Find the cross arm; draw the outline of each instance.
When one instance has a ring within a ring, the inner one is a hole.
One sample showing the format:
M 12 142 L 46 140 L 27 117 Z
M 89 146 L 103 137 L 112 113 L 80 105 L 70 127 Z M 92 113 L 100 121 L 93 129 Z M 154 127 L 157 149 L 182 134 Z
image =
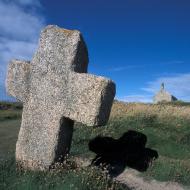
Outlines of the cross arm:
M 81 122 L 90 126 L 95 126 L 104 125 L 107 123 L 111 109 L 112 104 L 115 94 L 115 84 L 111 80 L 84 73 L 78 74 L 80 73 L 73 73 L 69 81 L 72 81 L 72 84 L 68 85 L 70 86 L 69 101 L 68 101 L 70 105 L 68 105 L 69 114 L 69 118 L 79 122 Z
M 30 69 L 31 67 L 30 62 L 17 60 L 11 60 L 9 64 L 8 69 L 6 81 L 6 88 L 9 95 L 14 96 L 14 97 L 23 102 L 26 102 L 29 94 L 29 87 L 30 73 Z

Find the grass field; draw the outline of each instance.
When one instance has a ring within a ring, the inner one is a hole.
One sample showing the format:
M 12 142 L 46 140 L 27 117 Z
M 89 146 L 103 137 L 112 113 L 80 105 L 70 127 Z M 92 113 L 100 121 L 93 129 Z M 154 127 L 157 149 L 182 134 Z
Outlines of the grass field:
M 163 104 L 159 105 L 137 104 L 125 104 L 116 101 L 113 106 L 109 122 L 106 126 L 99 128 L 88 127 L 78 123 L 75 124 L 71 153 L 72 156 L 79 156 L 89 158 L 93 158 L 94 154 L 88 151 L 88 144 L 89 140 L 98 135 L 109 136 L 116 138 L 120 137 L 125 132 L 129 129 L 133 129 L 146 134 L 148 138 L 148 142 L 147 146 L 158 151 L 159 157 L 147 171 L 142 173 L 142 176 L 148 179 L 153 178 L 162 181 L 174 181 L 189 186 L 190 184 L 190 106 L 187 104 Z M 21 119 L 21 108 L 13 108 L 15 109 L 4 110 L 0 110 L 0 157 L 1 161 L 0 168 L 0 189 L 85 189 L 122 189 L 122 186 L 113 182 L 104 175 L 100 173 L 97 169 L 86 168 L 86 169 L 77 168 L 74 162 L 70 161 L 64 168 L 54 172 L 47 173 L 41 172 L 37 173 L 31 172 L 24 172 L 15 171 L 14 152 Z

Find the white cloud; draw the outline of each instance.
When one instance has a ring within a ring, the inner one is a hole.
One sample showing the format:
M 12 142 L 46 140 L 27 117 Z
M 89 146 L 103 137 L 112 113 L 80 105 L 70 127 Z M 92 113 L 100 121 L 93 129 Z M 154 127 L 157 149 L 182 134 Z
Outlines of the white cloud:
M 184 64 L 185 62 L 181 60 L 170 60 L 172 61 L 162 62 L 161 63 L 161 64 L 168 65 L 173 65 L 180 64 Z
M 165 87 L 168 92 L 169 90 L 169 92 L 180 100 L 186 101 L 190 101 L 190 73 L 186 73 L 184 74 L 171 74 L 168 76 L 160 77 L 154 80 L 154 81 L 149 82 L 144 86 L 146 87 L 141 88 L 142 92 L 142 94 L 135 94 L 129 95 L 122 97 L 117 98 L 122 101 L 129 102 L 135 102 L 152 103 L 153 96 L 159 91 L 161 83 L 165 82 Z
M 152 95 L 147 95 L 133 94 L 135 95 L 130 95 L 119 98 L 117 98 L 121 101 L 128 102 L 135 102 L 148 103 L 152 103 Z
M 0 2 L 0 30 L 2 35 L 10 39 L 24 40 L 27 41 L 34 41 L 33 39 L 39 32 L 43 24 L 43 19 L 33 11 L 31 13 L 27 8 L 27 12 L 22 6 L 20 6 L 17 4 L 10 3 Z
M 134 65 L 133 64 L 129 65 L 123 66 L 114 67 L 108 70 L 114 72 L 118 72 L 126 70 L 140 68 L 151 67 L 154 65 L 152 64 L 138 64 Z M 155 63 L 156 66 L 161 66 L 166 65 L 170 66 L 171 64 L 171 66 L 176 65 L 185 64 L 185 62 L 181 60 L 170 60 L 170 61 Z
M 0 58 L 0 95 L 5 94 L 4 89 L 4 84 L 6 75 L 7 65 L 9 61 L 14 58 L 21 59 L 29 60 L 31 59 L 37 45 L 38 40 L 40 31 L 44 25 L 44 18 L 40 15 L 35 12 L 35 9 L 40 9 L 40 0 L 2 0 L 0 3 L 0 29 L 1 33 L 0 38 L 0 53 L 1 51 Z
M 19 5 L 30 6 L 30 5 L 33 6 L 37 6 L 37 7 L 41 6 L 40 1 L 38 0 L 15 0 L 15 2 L 21 4 Z
M 0 50 L 4 52 L 3 53 L 0 57 L 1 60 L 3 60 L 3 62 L 7 62 L 9 60 L 14 58 L 23 59 L 29 59 L 33 53 L 33 52 L 36 47 L 36 41 L 32 42 L 21 41 L 15 40 L 10 40 L 6 38 L 0 38 Z
M 120 66 L 109 69 L 109 71 L 116 72 L 127 70 L 132 69 L 140 68 L 146 66 L 144 65 L 128 65 L 124 66 Z
M 159 90 L 160 86 L 160 85 L 163 81 L 165 84 L 166 90 L 168 91 L 179 99 L 186 101 L 190 101 L 190 73 L 185 73 L 187 74 L 178 74 L 168 77 L 161 77 L 156 79 L 155 81 L 149 82 L 145 88 L 143 88 L 141 89 L 147 92 L 153 94 L 155 93 Z

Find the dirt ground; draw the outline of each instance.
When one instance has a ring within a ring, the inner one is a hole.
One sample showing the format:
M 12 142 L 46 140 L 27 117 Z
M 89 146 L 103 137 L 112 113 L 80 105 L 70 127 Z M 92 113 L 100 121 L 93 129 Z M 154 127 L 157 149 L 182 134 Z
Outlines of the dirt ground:
M 186 190 L 190 189 L 190 187 L 183 187 L 177 183 L 171 182 L 160 182 L 155 180 L 147 181 L 141 177 L 138 176 L 139 172 L 136 171 L 131 169 L 127 169 L 121 174 L 117 177 L 116 176 L 116 180 L 122 183 L 127 184 L 128 187 L 135 190 Z
M 190 190 L 190 187 L 184 187 L 177 183 L 171 182 L 161 182 L 154 180 L 146 180 L 142 177 L 139 176 L 140 172 L 137 171 L 132 169 L 127 168 L 125 171 L 118 176 L 113 179 L 125 185 L 126 185 L 133 190 Z M 74 159 L 77 164 L 82 167 L 86 167 L 90 165 L 90 160 L 78 157 Z

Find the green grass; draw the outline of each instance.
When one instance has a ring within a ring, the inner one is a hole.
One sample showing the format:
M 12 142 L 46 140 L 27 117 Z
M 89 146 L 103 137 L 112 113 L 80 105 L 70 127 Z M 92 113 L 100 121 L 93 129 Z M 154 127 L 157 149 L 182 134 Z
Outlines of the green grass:
M 21 121 L 20 119 L 8 120 L 9 119 L 0 122 L 0 158 L 2 158 L 6 157 L 6 158 L 10 155 L 14 154 L 15 150 L 15 146 L 17 138 L 17 137 L 19 130 Z
M 5 110 L 9 109 L 14 110 L 21 110 L 23 106 L 21 102 L 13 102 L 1 101 L 0 104 L 0 110 Z
M 66 163 L 66 165 L 61 167 L 61 168 L 54 171 L 46 172 L 39 172 L 27 171 L 23 172 L 14 170 L 16 168 L 14 159 L 13 158 L 1 163 L 0 164 L 0 189 L 3 190 L 11 189 L 16 190 L 14 189 L 23 190 L 32 190 L 41 189 L 48 190 L 46 189 L 53 190 L 59 190 L 63 189 L 68 190 L 104 190 L 108 189 L 111 190 L 118 189 L 123 190 L 128 188 L 119 184 L 115 182 L 108 178 L 98 170 L 95 168 L 77 168 L 74 164 L 70 163 Z
M 108 125 L 104 128 L 90 129 L 85 126 L 77 128 L 74 135 L 74 139 L 73 143 L 72 154 L 82 154 L 81 155 L 91 156 L 91 154 L 88 150 L 86 145 L 90 139 L 98 134 L 111 136 L 117 138 L 121 136 L 125 132 L 129 129 L 134 129 L 147 135 L 148 139 L 147 147 L 153 148 L 158 151 L 159 155 L 159 159 L 154 162 L 152 167 L 149 168 L 146 172 L 142 173 L 142 176 L 156 179 L 160 181 L 173 181 L 181 183 L 185 185 L 190 185 L 190 147 L 189 135 L 190 133 L 189 122 L 179 121 L 183 127 L 181 128 L 176 128 L 175 122 L 171 123 L 161 123 L 155 121 L 154 125 L 149 126 L 149 121 L 143 118 L 136 120 L 130 117 L 118 120 L 110 121 Z M 81 134 L 83 141 L 76 140 Z
M 117 116 L 118 110 L 129 110 L 126 104 L 122 108 L 114 107 L 109 121 L 107 125 L 103 127 L 95 128 L 86 126 L 79 123 L 75 123 L 71 152 L 71 156 L 79 156 L 92 159 L 95 155 L 87 149 L 89 140 L 98 135 L 109 136 L 116 138 L 120 137 L 125 132 L 130 129 L 134 129 L 147 135 L 148 139 L 147 147 L 157 150 L 159 154 L 159 157 L 147 171 L 142 173 L 142 176 L 149 179 L 153 178 L 162 181 L 173 181 L 178 182 L 184 185 L 190 186 L 190 121 L 186 114 L 178 116 L 174 113 L 173 108 L 169 109 L 169 105 L 165 105 L 164 109 L 168 108 L 170 114 L 162 114 L 163 112 L 159 106 L 155 109 L 148 114 L 145 105 L 138 110 L 134 105 L 128 105 L 136 111 L 121 115 L 120 112 Z M 10 115 L 16 114 L 18 117 L 5 118 L 5 111 L 0 112 L 0 117 L 5 119 L 0 120 L 0 157 L 7 158 L 1 162 L 0 175 L 0 189 L 78 189 L 97 189 L 98 186 L 101 189 L 105 189 L 109 186 L 118 189 L 124 188 L 112 182 L 104 176 L 97 170 L 90 168 L 82 169 L 77 168 L 63 169 L 58 172 L 40 173 L 28 172 L 22 173 L 15 170 L 14 154 L 15 146 L 20 124 L 20 119 L 21 115 L 20 110 L 11 110 Z M 101 184 L 97 184 L 99 180 L 96 179 L 101 175 Z M 183 105 L 178 108 L 183 112 Z M 151 110 L 154 105 L 148 105 Z M 188 105 L 184 109 L 188 110 Z M 84 183 L 80 184 L 82 180 Z
M 72 161 L 72 157 L 68 160 L 66 164 L 61 167 L 57 170 L 49 172 L 45 172 L 19 171 L 16 168 L 14 155 L 15 153 L 15 146 L 21 122 L 21 111 L 13 109 L 14 110 L 0 110 L 0 118 L 2 118 L 0 121 L 0 189 L 3 190 L 11 189 L 14 190 L 16 189 L 21 190 L 32 190 L 41 189 L 48 190 L 46 189 L 55 190 L 63 189 L 68 190 L 91 190 L 122 189 L 128 189 L 127 187 L 112 181 L 108 176 L 96 168 L 86 167 L 88 168 L 80 168 Z M 83 140 L 79 134 L 78 140 L 82 142 Z M 73 151 L 78 155 L 80 154 L 80 151 Z M 72 150 L 77 149 L 77 143 Z M 11 116 L 7 118 L 8 112 Z M 85 145 L 86 150 L 87 152 L 87 143 Z M 13 115 L 17 115 L 19 117 L 13 117 Z M 83 131 L 81 131 L 82 136 Z
M 0 122 L 3 121 L 11 120 L 20 119 L 21 115 L 21 110 L 0 110 Z

